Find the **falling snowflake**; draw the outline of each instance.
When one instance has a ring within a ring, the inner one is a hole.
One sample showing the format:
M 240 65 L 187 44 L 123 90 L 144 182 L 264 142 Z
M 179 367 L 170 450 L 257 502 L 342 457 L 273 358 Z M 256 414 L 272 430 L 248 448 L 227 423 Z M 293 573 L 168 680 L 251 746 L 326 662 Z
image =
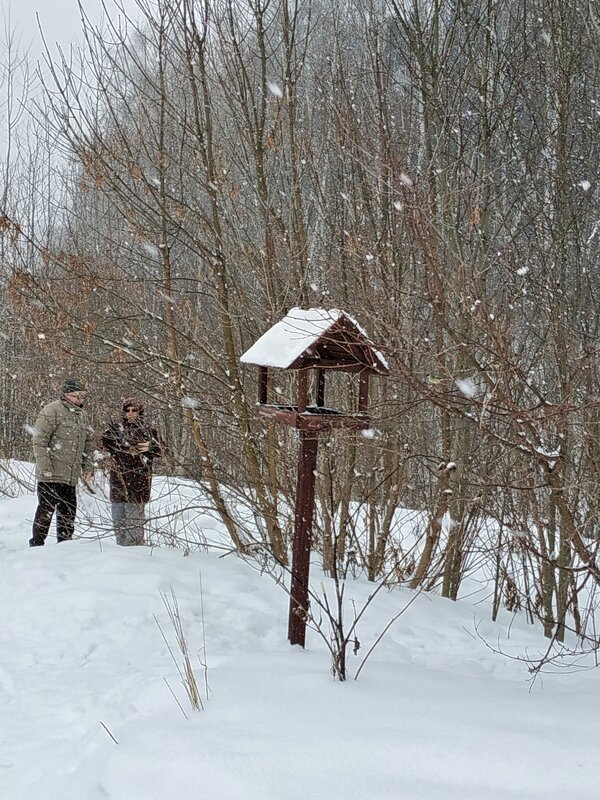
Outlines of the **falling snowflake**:
M 141 245 L 145 251 L 149 256 L 157 258 L 160 254 L 159 248 L 149 242 L 145 242 Z
M 267 82 L 267 87 L 270 93 L 275 97 L 279 98 L 279 99 L 283 98 L 283 91 L 279 85 L 275 83 L 271 82 Z
M 477 388 L 472 378 L 466 378 L 462 379 L 456 379 L 455 383 L 460 392 L 465 396 L 469 398 L 475 397 L 477 393 Z
M 184 408 L 188 408 L 193 409 L 199 407 L 199 402 L 195 398 L 188 396 L 184 396 L 181 400 L 181 406 Z

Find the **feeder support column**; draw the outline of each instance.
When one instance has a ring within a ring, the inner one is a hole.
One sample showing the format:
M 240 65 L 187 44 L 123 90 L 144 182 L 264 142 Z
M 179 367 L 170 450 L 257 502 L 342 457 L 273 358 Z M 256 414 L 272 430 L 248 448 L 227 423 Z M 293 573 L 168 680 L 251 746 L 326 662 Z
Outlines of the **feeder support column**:
M 306 623 L 308 608 L 309 574 L 315 487 L 315 471 L 317 463 L 318 432 L 314 431 L 300 430 L 300 456 L 298 470 L 295 515 L 295 531 L 293 548 L 288 629 L 288 638 L 291 644 L 305 645 Z

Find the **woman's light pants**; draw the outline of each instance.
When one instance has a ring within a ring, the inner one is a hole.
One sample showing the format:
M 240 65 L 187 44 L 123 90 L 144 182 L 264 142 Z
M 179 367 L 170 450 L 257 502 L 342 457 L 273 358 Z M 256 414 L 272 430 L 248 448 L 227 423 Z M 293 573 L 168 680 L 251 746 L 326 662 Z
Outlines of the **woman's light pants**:
M 144 504 L 132 503 L 112 503 L 111 508 L 112 518 L 117 544 L 125 546 L 140 545 L 144 545 L 144 531 L 145 519 Z

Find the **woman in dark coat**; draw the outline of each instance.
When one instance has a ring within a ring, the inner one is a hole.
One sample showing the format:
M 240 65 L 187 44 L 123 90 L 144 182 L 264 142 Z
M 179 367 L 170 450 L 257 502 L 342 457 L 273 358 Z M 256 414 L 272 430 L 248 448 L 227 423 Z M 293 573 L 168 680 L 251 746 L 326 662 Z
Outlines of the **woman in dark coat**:
M 121 420 L 111 423 L 102 436 L 102 446 L 109 457 L 109 472 L 111 512 L 117 543 L 121 545 L 144 545 L 145 504 L 150 500 L 153 460 L 162 454 L 157 430 L 148 426 L 144 420 L 144 405 L 136 398 L 129 398 L 123 403 Z

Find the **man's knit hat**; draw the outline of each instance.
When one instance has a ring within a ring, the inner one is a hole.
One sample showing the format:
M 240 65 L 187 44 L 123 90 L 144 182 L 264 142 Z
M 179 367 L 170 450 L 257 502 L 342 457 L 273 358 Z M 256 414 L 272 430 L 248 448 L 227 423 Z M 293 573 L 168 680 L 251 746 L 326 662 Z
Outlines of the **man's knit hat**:
M 79 391 L 85 391 L 86 389 L 82 382 L 74 378 L 67 378 L 64 382 L 62 390 L 62 394 L 66 394 Z

